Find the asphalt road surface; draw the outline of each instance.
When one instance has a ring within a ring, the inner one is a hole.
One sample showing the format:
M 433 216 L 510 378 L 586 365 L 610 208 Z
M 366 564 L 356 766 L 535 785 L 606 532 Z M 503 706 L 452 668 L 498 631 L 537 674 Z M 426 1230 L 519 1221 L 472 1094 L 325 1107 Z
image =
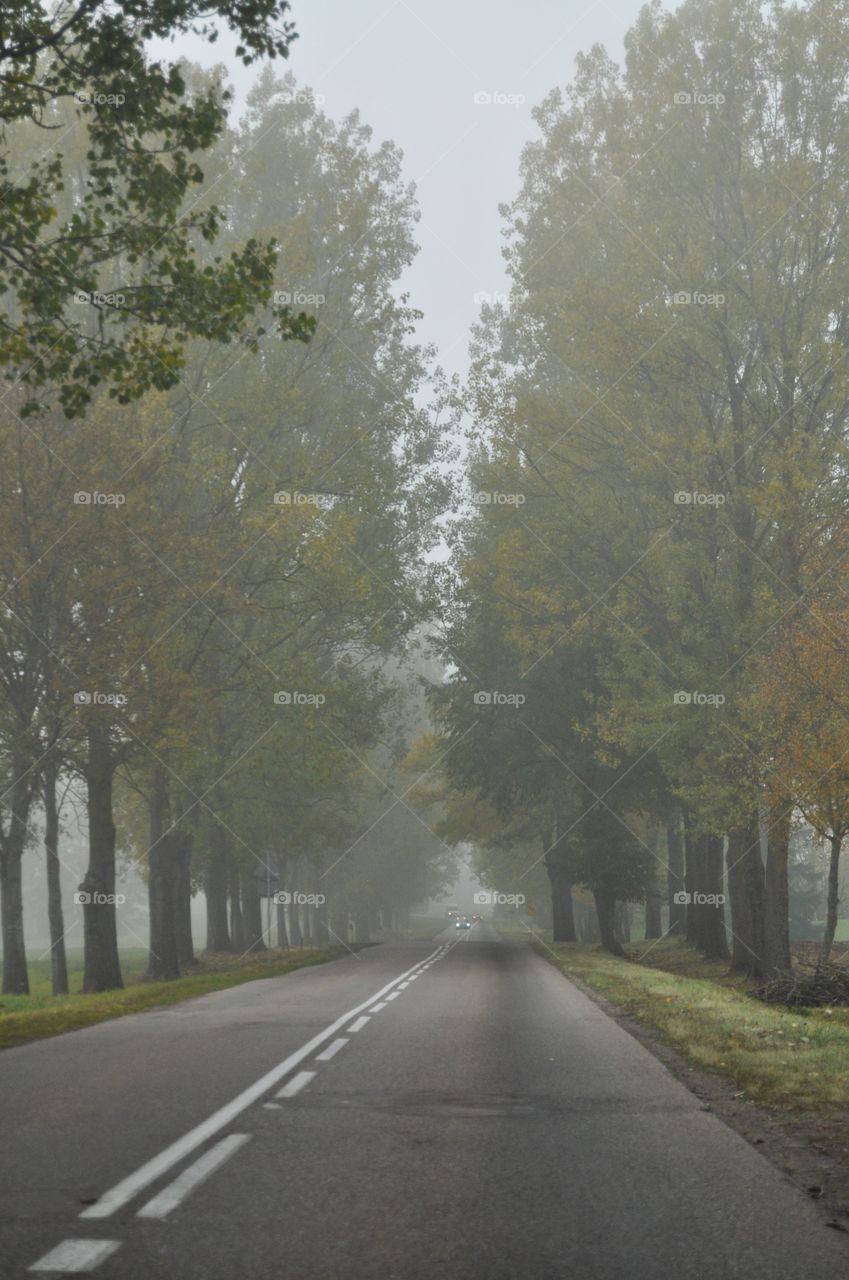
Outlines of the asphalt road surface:
M 486 924 L 464 935 L 449 929 L 431 943 L 372 947 L 353 957 L 0 1053 L 0 1275 L 7 1278 L 94 1272 L 100 1280 L 428 1280 L 457 1274 L 477 1280 L 829 1280 L 849 1274 L 849 1244 L 770 1163 L 712 1114 L 647 1051 L 527 946 L 503 943 Z

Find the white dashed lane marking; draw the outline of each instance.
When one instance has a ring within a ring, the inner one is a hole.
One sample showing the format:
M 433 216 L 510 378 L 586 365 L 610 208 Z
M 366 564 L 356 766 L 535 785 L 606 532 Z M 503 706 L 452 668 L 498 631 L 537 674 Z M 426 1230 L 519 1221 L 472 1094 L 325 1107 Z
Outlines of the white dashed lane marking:
M 322 1062 L 329 1061 L 343 1048 L 350 1042 L 347 1038 L 338 1038 L 331 1043 L 323 1052 L 317 1055 L 315 1061 Z
M 30 1267 L 29 1272 L 77 1273 L 91 1271 L 120 1248 L 120 1242 L 100 1239 L 66 1239 Z
M 233 1134 L 224 1138 L 180 1174 L 177 1178 L 143 1206 L 138 1212 L 137 1216 L 142 1218 L 163 1219 L 186 1198 L 197 1187 L 206 1180 L 250 1138 L 250 1134 Z
M 285 1077 L 302 1061 L 329 1040 L 355 1016 L 371 1006 L 371 1001 L 380 997 L 421 967 L 418 963 L 399 975 L 361 1005 L 349 1010 L 224 1106 L 102 1195 L 98 1201 L 81 1212 L 80 1217 L 86 1219 L 109 1217 L 144 1189 L 232 1122 L 234 1118 L 258 1101 L 276 1084 Z
M 290 1080 L 275 1096 L 278 1098 L 290 1098 L 294 1096 L 299 1092 L 318 1074 L 314 1071 L 301 1071 Z

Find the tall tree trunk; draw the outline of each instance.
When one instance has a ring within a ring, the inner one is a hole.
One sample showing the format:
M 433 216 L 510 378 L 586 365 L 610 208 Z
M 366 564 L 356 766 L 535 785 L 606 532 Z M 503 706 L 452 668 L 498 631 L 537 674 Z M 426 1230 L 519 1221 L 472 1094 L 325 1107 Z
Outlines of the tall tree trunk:
M 276 909 L 278 948 L 288 950 L 290 946 L 290 942 L 288 932 L 286 914 L 286 907 L 282 902 L 278 902 Z
M 320 946 L 327 946 L 336 941 L 330 936 L 329 925 L 329 904 L 326 899 L 325 902 L 320 904 L 316 910 L 316 921 Z
M 175 872 L 174 930 L 176 939 L 178 958 L 182 970 L 196 964 L 192 926 L 192 889 L 191 864 L 192 836 L 185 832 L 176 831 L 174 844 Z
M 791 960 L 789 934 L 789 849 L 792 808 L 785 800 L 770 816 L 765 873 L 765 960 L 767 972 L 772 974 L 790 972 Z
M 42 771 L 45 811 L 45 847 L 49 934 L 50 934 L 52 991 L 54 995 L 67 994 L 69 990 L 65 944 L 60 862 L 58 853 L 60 820 L 58 796 L 59 771 L 54 746 L 46 759 Z
M 829 960 L 838 921 L 839 897 L 839 871 L 843 834 L 842 830 L 835 830 L 830 837 L 830 849 L 825 929 L 820 952 L 820 964 L 825 964 Z
M 669 930 L 672 935 L 682 938 L 686 937 L 686 903 L 680 899 L 680 895 L 686 891 L 683 844 L 680 813 L 676 807 L 668 815 L 666 825 L 667 851 L 667 883 L 669 914 Z
M 726 856 L 728 889 L 730 898 L 732 943 L 731 970 L 762 978 L 766 974 L 764 935 L 765 929 L 764 872 L 760 849 L 759 821 L 757 811 L 751 811 L 743 823 L 729 831 Z
M 228 862 L 225 831 L 211 812 L 207 819 L 207 854 L 204 878 L 204 889 L 207 907 L 207 927 L 206 950 L 210 952 L 231 952 L 232 948 L 227 917 Z
M 242 902 L 241 869 L 237 861 L 229 858 L 228 875 L 230 914 L 230 927 L 233 949 L 240 955 L 246 951 L 248 946 L 244 912 Z
M 596 890 L 593 895 L 596 907 L 596 911 L 602 947 L 616 956 L 624 956 L 624 951 L 616 936 L 615 920 L 616 908 L 616 901 L 615 896 L 611 891 L 603 890 Z
M 6 850 L 0 854 L 0 914 L 2 918 L 3 956 L 3 994 L 29 994 L 29 986 L 24 934 L 22 880 L 22 851 Z
M 245 950 L 252 954 L 266 950 L 266 943 L 263 936 L 262 902 L 258 892 L 255 877 L 250 869 L 242 868 L 240 879 L 241 883 L 243 916 L 245 931 Z
M 83 903 L 85 952 L 83 986 L 83 992 L 97 992 L 123 987 L 118 951 L 115 894 L 115 829 L 113 817 L 113 789 L 115 765 L 109 741 L 107 725 L 98 721 L 98 713 L 94 712 L 89 725 L 86 773 L 89 838 L 89 860 L 86 874 L 80 886 L 86 896 Z
M 724 960 L 728 960 L 728 949 L 725 922 L 723 879 L 723 838 L 712 834 L 706 837 L 704 857 L 704 892 L 711 901 L 703 904 L 700 931 L 701 940 L 700 944 L 707 957 Z
M 662 936 L 662 894 L 656 890 L 647 892 L 645 906 L 645 940 L 656 940 Z
M 29 987 L 24 930 L 22 879 L 22 860 L 26 842 L 28 820 L 32 796 L 29 764 L 15 752 L 12 759 L 15 782 L 12 786 L 8 825 L 0 845 L 0 926 L 3 943 L 3 994 L 29 994 Z
M 302 931 L 299 907 L 293 900 L 289 907 L 289 930 L 291 946 L 301 948 L 304 944 L 303 931 Z
M 150 937 L 147 976 L 154 981 L 170 981 L 180 976 L 180 969 L 175 928 L 175 890 L 174 833 L 170 828 L 170 812 L 167 775 L 163 766 L 156 764 L 153 772 L 148 809 L 149 816 L 148 887 Z
M 705 872 L 706 836 L 694 832 L 690 824 L 685 817 L 684 845 L 685 849 L 685 882 L 687 899 L 686 906 L 686 939 L 692 946 L 702 947 L 702 913 L 698 900 L 703 891 L 702 886 Z
M 573 942 L 577 940 L 575 924 L 572 888 L 569 878 L 564 868 L 553 861 L 546 860 L 546 869 L 550 885 L 551 897 L 553 938 L 554 942 Z
M 630 903 L 623 901 L 617 901 L 615 906 L 614 917 L 615 930 L 618 941 L 623 944 L 630 941 Z
M 576 905 L 579 928 L 579 940 L 585 944 L 595 944 L 601 942 L 601 937 L 598 925 L 597 911 L 588 902 L 578 901 Z

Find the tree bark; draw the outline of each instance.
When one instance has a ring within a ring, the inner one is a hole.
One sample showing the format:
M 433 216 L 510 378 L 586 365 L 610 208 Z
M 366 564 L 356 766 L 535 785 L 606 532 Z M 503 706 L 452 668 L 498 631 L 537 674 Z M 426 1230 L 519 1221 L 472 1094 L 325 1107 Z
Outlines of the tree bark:
M 667 884 L 669 915 L 669 931 L 671 935 L 682 938 L 686 937 L 686 903 L 676 899 L 680 894 L 686 891 L 683 842 L 682 837 L 680 812 L 676 809 L 667 816 L 666 828 L 667 844 Z
M 154 769 L 148 806 L 149 823 L 148 879 L 149 921 L 150 936 L 147 975 L 149 979 L 157 981 L 170 981 L 180 976 L 180 969 L 175 928 L 175 894 L 174 833 L 170 829 L 167 775 L 163 767 L 157 764 Z
M 303 932 L 301 922 L 300 909 L 293 899 L 294 893 L 299 887 L 300 870 L 302 859 L 298 857 L 288 859 L 285 877 L 285 886 L 287 891 L 292 897 L 288 910 L 289 937 L 291 946 L 301 948 L 304 944 Z
M 784 801 L 777 813 L 770 812 L 770 825 L 767 840 L 767 854 L 764 880 L 765 890 L 765 961 L 767 972 L 773 974 L 790 972 L 791 960 L 789 933 L 789 847 L 791 824 L 791 807 Z
M 12 758 L 12 769 L 16 780 L 11 790 L 8 825 L 0 844 L 0 927 L 3 943 L 3 994 L 29 994 L 29 985 L 25 944 L 22 885 L 22 860 L 26 843 L 28 818 L 32 799 L 31 781 L 29 764 L 16 752 Z
M 751 811 L 743 823 L 729 831 L 726 857 L 727 863 L 727 875 L 731 912 L 732 949 L 731 970 L 762 978 L 766 973 L 764 936 L 765 932 L 764 872 L 760 851 L 759 821 L 757 811 Z
M 175 835 L 175 882 L 174 927 L 178 958 L 182 970 L 192 966 L 196 963 L 192 927 L 192 891 L 191 860 L 192 838 L 189 833 L 177 831 Z
M 242 900 L 242 891 L 240 867 L 234 859 L 229 859 L 228 874 L 230 917 L 230 932 L 234 951 L 241 955 L 247 950 L 247 938 Z
M 22 885 L 22 851 L 5 850 L 0 856 L 0 914 L 2 918 L 3 956 L 3 994 L 29 994 L 29 986 L 24 933 Z
M 574 907 L 571 883 L 565 870 L 555 862 L 549 862 L 546 858 L 546 869 L 550 885 L 551 898 L 553 938 L 554 942 L 573 942 L 577 940 L 574 912 Z
M 286 908 L 282 901 L 278 901 L 276 908 L 276 913 L 278 948 L 288 950 L 290 945 L 287 923 Z M 286 883 L 287 863 L 285 859 L 281 859 L 279 890 L 283 889 Z
M 705 870 L 706 836 L 695 833 L 685 813 L 684 826 L 685 878 L 686 905 L 685 909 L 686 925 L 686 939 L 693 946 L 701 948 L 702 914 L 697 904 L 701 891 Z
M 615 930 L 618 941 L 622 944 L 630 941 L 631 928 L 630 927 L 630 903 L 623 901 L 617 901 L 615 906 L 614 917 Z
M 83 989 L 85 993 L 104 991 L 123 987 L 117 943 L 117 923 L 115 897 L 115 829 L 113 817 L 113 789 L 115 765 L 110 746 L 107 726 L 99 722 L 94 712 L 88 734 L 86 773 L 89 835 L 89 860 L 86 874 L 79 888 L 86 896 L 83 902 L 85 951 Z
M 830 837 L 830 849 L 825 929 L 820 952 L 820 965 L 828 962 L 833 944 L 838 920 L 839 898 L 839 870 L 843 836 L 842 831 L 833 831 Z
M 60 819 L 58 797 L 59 770 L 54 758 L 55 746 L 47 758 L 42 770 L 45 811 L 45 841 L 46 877 L 48 900 L 48 918 L 51 949 L 51 965 L 52 993 L 56 995 L 69 993 L 65 943 L 60 861 L 58 852 Z
M 210 952 L 229 952 L 233 950 L 228 926 L 227 913 L 228 861 L 225 834 L 223 828 L 213 814 L 209 814 L 207 825 L 208 848 L 204 879 L 204 889 L 207 906 L 207 927 L 206 950 Z
M 616 901 L 615 896 L 612 892 L 605 890 L 594 890 L 594 898 L 602 947 L 611 953 L 618 956 L 624 956 L 624 951 L 616 935 L 615 919 L 616 911 Z
M 645 940 L 656 940 L 662 936 L 662 894 L 657 891 L 651 891 L 646 895 L 645 912 Z
M 263 934 L 262 901 L 258 892 L 254 875 L 250 869 L 242 868 L 240 878 L 245 937 L 244 949 L 251 954 L 267 950 Z

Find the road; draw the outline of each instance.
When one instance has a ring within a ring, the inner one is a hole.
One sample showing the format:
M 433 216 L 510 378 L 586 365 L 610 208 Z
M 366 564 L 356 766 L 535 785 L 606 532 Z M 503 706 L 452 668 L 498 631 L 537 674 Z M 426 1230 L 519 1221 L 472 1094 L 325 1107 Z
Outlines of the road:
M 773 1166 L 698 1101 L 644 1048 L 526 945 L 503 942 L 486 923 L 459 937 L 452 928 L 431 942 L 369 948 L 353 957 L 0 1053 L 0 1273 L 5 1278 L 92 1272 L 101 1280 L 424 1280 L 457 1274 L 476 1280 L 829 1280 L 847 1273 L 849 1244 Z

